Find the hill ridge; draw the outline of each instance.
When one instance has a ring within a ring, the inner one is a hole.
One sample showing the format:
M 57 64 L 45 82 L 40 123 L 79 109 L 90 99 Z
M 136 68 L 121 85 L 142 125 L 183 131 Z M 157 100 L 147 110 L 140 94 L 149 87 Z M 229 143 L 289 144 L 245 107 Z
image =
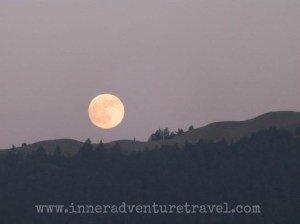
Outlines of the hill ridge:
M 293 131 L 296 127 L 300 127 L 300 112 L 294 111 L 271 111 L 247 120 L 237 121 L 224 121 L 214 122 L 176 136 L 174 138 L 162 141 L 153 141 L 147 142 L 131 140 L 118 140 L 106 143 L 104 146 L 109 148 L 118 142 L 123 150 L 134 151 L 142 150 L 146 148 L 152 149 L 160 146 L 163 144 L 169 145 L 174 144 L 183 145 L 186 141 L 195 142 L 201 139 L 217 141 L 218 140 L 224 139 L 228 141 L 236 140 L 249 135 L 254 132 L 272 127 L 276 127 L 286 129 Z M 65 153 L 73 153 L 79 150 L 83 143 L 78 140 L 67 138 L 61 138 L 63 139 L 46 140 L 40 141 L 26 146 L 29 150 L 34 150 L 41 146 L 42 146 L 49 151 L 54 151 L 58 145 Z

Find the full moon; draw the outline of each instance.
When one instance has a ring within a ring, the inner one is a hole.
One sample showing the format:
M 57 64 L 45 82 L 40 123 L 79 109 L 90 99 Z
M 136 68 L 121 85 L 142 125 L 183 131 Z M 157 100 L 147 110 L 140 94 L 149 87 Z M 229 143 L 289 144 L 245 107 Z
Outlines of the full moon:
M 121 100 L 117 97 L 113 95 L 109 94 L 101 94 L 94 98 L 90 103 L 88 110 L 89 117 L 92 123 L 96 126 L 105 129 L 110 129 L 115 127 L 121 123 L 124 117 L 125 111 L 124 106 Z

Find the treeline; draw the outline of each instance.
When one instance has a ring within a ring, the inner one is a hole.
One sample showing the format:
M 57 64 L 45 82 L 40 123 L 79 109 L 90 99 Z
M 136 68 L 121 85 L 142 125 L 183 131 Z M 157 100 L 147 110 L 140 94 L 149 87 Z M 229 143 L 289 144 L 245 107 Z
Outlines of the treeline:
M 150 136 L 148 141 L 157 141 L 167 139 L 171 139 L 179 135 L 181 135 L 185 133 L 185 131 L 179 127 L 177 131 L 170 131 L 169 128 L 165 128 L 163 129 L 159 129 L 157 130 Z M 189 125 L 188 131 L 190 131 L 194 130 L 194 126 L 192 124 L 190 127 Z
M 157 149 L 131 153 L 125 152 L 117 145 L 109 149 L 104 147 L 102 142 L 95 148 L 88 139 L 75 156 L 65 156 L 58 147 L 53 154 L 49 154 L 41 147 L 37 150 L 29 153 L 24 150 L 11 149 L 8 153 L 0 155 L 0 223 L 7 224 L 15 223 L 19 224 L 38 223 L 48 224 L 107 223 L 206 223 L 256 223 L 260 224 L 277 223 L 299 223 L 298 205 L 299 201 L 299 152 L 300 146 L 299 129 L 294 133 L 273 128 L 255 133 L 236 142 L 228 143 L 224 141 L 212 142 L 201 140 L 195 144 L 186 143 L 183 148 L 167 145 Z M 130 204 L 145 204 L 155 202 L 165 204 L 178 204 L 186 202 L 198 204 L 208 204 L 226 202 L 237 204 L 259 204 L 262 208 L 262 214 L 244 215 L 118 215 L 37 215 L 33 205 L 40 204 L 70 204 L 71 202 L 81 204 L 116 204 L 124 201 Z

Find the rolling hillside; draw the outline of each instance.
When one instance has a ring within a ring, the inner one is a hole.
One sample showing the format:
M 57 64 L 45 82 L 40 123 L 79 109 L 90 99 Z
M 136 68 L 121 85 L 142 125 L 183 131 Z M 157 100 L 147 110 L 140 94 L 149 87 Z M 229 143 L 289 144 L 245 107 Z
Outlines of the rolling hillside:
M 195 142 L 201 139 L 216 141 L 219 140 L 224 139 L 228 141 L 235 140 L 249 135 L 254 132 L 272 127 L 287 129 L 293 131 L 296 127 L 300 127 L 300 112 L 286 111 L 281 111 L 277 112 L 270 112 L 249 120 L 241 121 L 233 121 L 217 122 L 209 124 L 203 127 L 188 131 L 181 135 L 176 136 L 175 138 L 163 141 L 155 141 L 145 142 L 129 140 L 120 140 L 108 143 L 105 143 L 105 147 L 109 148 L 113 147 L 117 142 L 124 151 L 134 151 L 143 150 L 147 148 L 150 149 L 161 146 L 162 144 L 167 145 L 175 145 L 173 144 L 183 145 L 186 141 Z M 58 145 L 62 151 L 67 154 L 73 154 L 79 150 L 83 143 L 72 139 L 59 139 L 57 140 L 49 140 L 31 144 L 26 146 L 27 150 L 34 150 L 41 146 L 42 146 L 49 152 L 53 152 Z
M 186 132 L 185 134 L 175 137 L 174 141 L 181 141 L 185 140 L 192 141 L 196 141 L 200 139 L 200 138 L 208 140 L 216 140 L 225 139 L 228 141 L 240 139 L 242 137 L 247 136 L 254 132 L 272 127 L 287 129 L 293 131 L 296 127 L 300 126 L 300 112 L 286 111 L 281 111 L 277 112 L 270 112 L 249 120 L 241 121 L 232 121 L 218 122 L 212 123 L 208 125 L 194 130 Z

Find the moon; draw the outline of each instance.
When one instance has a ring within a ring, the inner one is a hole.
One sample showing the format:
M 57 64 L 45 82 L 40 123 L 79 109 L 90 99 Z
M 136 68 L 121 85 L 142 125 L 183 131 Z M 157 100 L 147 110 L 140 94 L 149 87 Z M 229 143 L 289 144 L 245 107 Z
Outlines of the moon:
M 103 129 L 110 129 L 115 127 L 119 125 L 122 121 L 124 117 L 125 113 L 124 105 L 123 104 L 121 100 L 117 97 L 111 94 L 100 94 L 91 101 L 88 110 L 89 117 L 92 123 L 96 126 Z

